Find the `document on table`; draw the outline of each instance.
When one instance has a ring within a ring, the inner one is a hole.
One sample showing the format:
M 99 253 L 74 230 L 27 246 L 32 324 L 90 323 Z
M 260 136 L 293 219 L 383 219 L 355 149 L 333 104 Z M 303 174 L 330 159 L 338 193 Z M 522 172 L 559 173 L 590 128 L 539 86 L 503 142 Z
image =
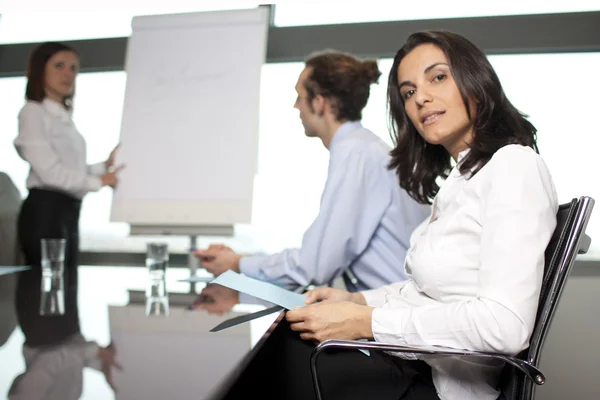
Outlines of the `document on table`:
M 305 295 L 290 291 L 270 283 L 245 276 L 236 272 L 229 270 L 215 278 L 211 283 L 219 284 L 277 305 L 289 310 L 305 305 Z M 368 350 L 359 349 L 363 354 L 370 355 Z M 241 321 L 234 324 L 245 322 L 245 319 L 240 319 Z M 224 329 L 221 327 L 216 327 L 212 329 L 220 328 Z
M 229 270 L 214 279 L 211 283 L 216 283 L 269 302 L 291 310 L 297 307 L 305 306 L 305 295 L 296 293 L 267 282 L 248 277 L 230 270 Z

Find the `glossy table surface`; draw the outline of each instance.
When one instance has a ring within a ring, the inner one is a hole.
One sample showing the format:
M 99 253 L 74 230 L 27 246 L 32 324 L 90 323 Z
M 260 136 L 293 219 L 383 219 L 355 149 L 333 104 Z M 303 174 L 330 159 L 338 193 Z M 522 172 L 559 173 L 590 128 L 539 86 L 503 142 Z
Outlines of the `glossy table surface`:
M 116 361 L 122 366 L 122 371 L 112 367 L 111 372 L 116 392 L 108 385 L 104 373 L 91 367 L 84 367 L 81 399 L 206 399 L 240 363 L 266 335 L 280 315 L 278 311 L 217 332 L 209 332 L 218 324 L 233 317 L 260 311 L 273 306 L 218 285 L 194 284 L 177 281 L 190 276 L 187 269 L 172 268 L 167 271 L 166 285 L 169 293 L 169 314 L 146 316 L 145 289 L 149 280 L 144 267 L 92 267 L 80 266 L 79 270 L 78 301 L 81 335 L 88 341 L 95 341 L 101 348 L 113 343 Z M 15 377 L 25 371 L 23 351 L 24 336 L 18 324 L 0 349 L 0 397 L 5 398 Z M 4 310 L 11 305 L 4 303 Z

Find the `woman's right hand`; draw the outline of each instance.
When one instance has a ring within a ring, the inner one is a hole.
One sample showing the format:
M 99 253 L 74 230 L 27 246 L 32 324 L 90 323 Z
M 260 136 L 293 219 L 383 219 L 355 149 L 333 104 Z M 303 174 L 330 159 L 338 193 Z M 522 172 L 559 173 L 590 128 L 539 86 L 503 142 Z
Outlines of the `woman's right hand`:
M 113 189 L 117 187 L 118 183 L 118 175 L 119 171 L 123 169 L 125 165 L 121 165 L 121 166 L 115 168 L 105 174 L 101 177 L 102 186 L 109 186 L 113 188 Z
M 363 295 L 359 292 L 353 293 L 343 290 L 333 288 L 329 287 L 323 287 L 311 290 L 305 293 L 306 297 L 305 304 L 311 304 L 319 301 L 328 302 L 334 302 L 349 301 L 358 304 L 362 305 L 366 305 L 366 301 Z
M 101 361 L 101 370 L 104 375 L 107 382 L 114 392 L 117 392 L 117 388 L 116 388 L 112 373 L 112 369 L 115 368 L 120 371 L 124 370 L 123 369 L 119 362 L 116 359 L 116 351 L 114 345 L 111 343 L 110 345 L 104 348 L 100 347 L 98 349 L 97 356 Z

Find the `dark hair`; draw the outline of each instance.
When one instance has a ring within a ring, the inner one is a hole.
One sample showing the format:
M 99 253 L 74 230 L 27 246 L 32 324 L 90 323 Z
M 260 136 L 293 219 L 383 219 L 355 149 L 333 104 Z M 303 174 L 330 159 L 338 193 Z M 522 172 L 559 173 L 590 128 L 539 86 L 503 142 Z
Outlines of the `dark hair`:
M 46 65 L 49 59 L 58 52 L 65 51 L 71 52 L 75 54 L 79 57 L 79 53 L 74 49 L 61 43 L 55 42 L 45 42 L 36 47 L 29 57 L 26 73 L 28 79 L 26 88 L 25 99 L 40 102 L 46 97 L 45 88 L 45 73 Z M 74 93 L 63 99 L 63 104 L 66 108 L 70 108 L 72 104 L 72 100 Z
M 305 62 L 307 67 L 311 67 L 312 71 L 305 83 L 306 91 L 307 89 L 309 105 L 317 94 L 332 100 L 335 116 L 340 121 L 356 121 L 362 119 L 362 110 L 366 106 L 370 92 L 370 84 L 378 82 L 381 73 L 375 60 L 362 60 L 350 54 L 332 50 L 327 50 L 309 55 Z
M 415 48 L 424 44 L 433 44 L 445 53 L 452 74 L 460 92 L 469 118 L 473 121 L 473 135 L 469 153 L 461 161 L 459 167 L 461 174 L 470 173 L 469 178 L 475 175 L 491 158 L 498 149 L 509 144 L 519 144 L 531 147 L 537 152 L 536 129 L 519 110 L 512 105 L 505 95 L 499 79 L 484 53 L 470 41 L 455 33 L 443 31 L 426 31 L 412 34 L 401 49 L 397 52 L 390 72 L 388 84 L 388 108 L 392 139 L 396 147 L 391 152 L 390 169 L 395 169 L 402 187 L 419 203 L 430 204 L 439 189 L 437 177 L 447 178 L 451 167 L 451 156 L 442 145 L 433 145 L 426 142 L 416 129 L 406 114 L 404 107 L 404 101 L 399 91 L 398 68 L 403 58 Z M 469 99 L 476 104 L 476 113 L 472 117 L 469 105 Z

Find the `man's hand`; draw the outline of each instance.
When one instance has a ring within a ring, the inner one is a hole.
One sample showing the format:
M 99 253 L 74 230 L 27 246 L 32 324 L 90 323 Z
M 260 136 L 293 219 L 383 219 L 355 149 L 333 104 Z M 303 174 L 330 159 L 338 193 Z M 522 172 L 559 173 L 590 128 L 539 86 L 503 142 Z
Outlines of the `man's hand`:
M 241 257 L 229 247 L 221 244 L 214 244 L 203 250 L 197 250 L 193 253 L 201 262 L 202 267 L 211 273 L 217 276 L 231 269 L 236 272 L 240 272 L 239 263 Z
M 372 312 L 374 308 L 361 305 L 347 301 L 340 302 L 323 302 L 302 307 L 291 310 L 286 313 L 286 318 L 290 325 L 292 330 L 299 332 L 302 339 L 320 342 L 330 339 L 338 339 L 351 340 L 367 338 L 372 339 L 373 335 L 371 325 Z
M 191 307 L 193 309 L 202 309 L 208 311 L 209 314 L 213 314 L 222 315 L 232 309 L 234 305 L 239 304 L 239 292 L 224 286 L 217 284 L 208 284 L 198 296 Z

